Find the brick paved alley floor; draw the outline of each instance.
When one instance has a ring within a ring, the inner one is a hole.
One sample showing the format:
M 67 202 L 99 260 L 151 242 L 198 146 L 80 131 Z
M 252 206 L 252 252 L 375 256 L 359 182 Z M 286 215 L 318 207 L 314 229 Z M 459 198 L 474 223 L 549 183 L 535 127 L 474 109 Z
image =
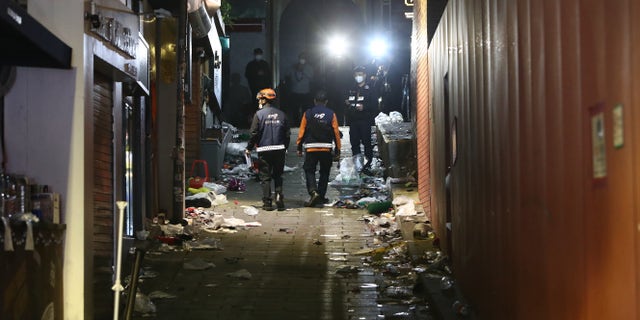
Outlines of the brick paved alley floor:
M 247 215 L 242 205 L 260 206 L 260 185 L 253 180 L 248 180 L 245 192 L 227 191 L 228 203 L 215 207 L 215 211 L 229 217 L 260 222 L 262 226 L 239 230 L 234 233 L 209 233 L 202 231 L 196 237 L 217 239 L 221 250 L 179 250 L 168 252 L 147 252 L 143 264 L 143 271 L 156 273 L 156 277 L 143 279 L 138 286 L 146 295 L 157 290 L 176 296 L 174 298 L 152 300 L 157 311 L 150 315 L 135 314 L 134 319 L 152 318 L 157 319 L 390 319 L 419 319 L 410 314 L 417 312 L 415 304 L 381 304 L 379 291 L 383 280 L 381 274 L 368 264 L 366 255 L 356 255 L 358 251 L 377 246 L 374 230 L 363 221 L 367 213 L 365 209 L 347 209 L 326 206 L 322 208 L 305 208 L 302 203 L 308 199 L 301 167 L 303 160 L 295 155 L 295 136 L 298 130 L 294 130 L 286 165 L 295 169 L 284 174 L 286 211 L 261 211 L 254 217 Z M 205 270 L 186 270 L 183 265 L 191 261 L 203 261 L 212 265 Z M 341 128 L 345 134 L 342 153 L 343 157 L 350 156 L 347 129 Z M 236 278 L 232 274 L 245 269 L 250 275 L 249 279 Z M 338 192 L 330 186 L 327 196 L 332 200 L 338 198 Z M 337 174 L 335 162 L 330 179 Z M 431 319 L 423 315 L 422 319 Z

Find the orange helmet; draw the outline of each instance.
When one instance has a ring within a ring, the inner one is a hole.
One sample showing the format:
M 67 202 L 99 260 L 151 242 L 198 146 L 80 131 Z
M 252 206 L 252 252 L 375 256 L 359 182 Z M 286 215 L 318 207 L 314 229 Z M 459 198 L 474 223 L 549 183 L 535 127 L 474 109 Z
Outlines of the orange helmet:
M 256 99 L 261 99 L 274 100 L 276 97 L 276 93 L 273 89 L 269 88 L 266 88 L 259 91 L 256 97 Z

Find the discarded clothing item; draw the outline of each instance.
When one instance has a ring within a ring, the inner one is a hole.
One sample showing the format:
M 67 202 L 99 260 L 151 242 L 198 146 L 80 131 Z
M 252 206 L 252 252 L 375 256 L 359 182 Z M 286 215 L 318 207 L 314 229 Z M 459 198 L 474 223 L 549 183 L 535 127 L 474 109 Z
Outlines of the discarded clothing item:
M 231 178 L 229 178 L 228 183 L 228 187 L 227 185 L 228 190 L 233 191 L 246 191 L 246 185 L 244 181 L 233 177 Z
M 357 201 L 357 204 L 361 206 L 366 206 L 371 203 L 377 202 L 379 201 L 377 198 L 373 197 L 363 197 Z
M 227 188 L 223 185 L 211 182 L 204 182 L 203 186 L 218 195 L 223 194 L 227 192 Z
M 205 270 L 210 268 L 215 267 L 215 264 L 208 262 L 205 261 L 201 259 L 194 259 L 194 260 L 187 262 L 183 263 L 183 269 L 188 270 Z
M 205 193 L 210 191 L 209 189 L 204 187 L 196 188 L 194 188 L 190 187 L 186 190 L 191 194 Z
M 185 205 L 189 207 L 198 207 L 209 208 L 213 205 L 212 204 L 211 200 L 206 197 L 201 197 L 193 198 L 196 196 L 202 194 L 207 195 L 207 193 L 199 193 L 199 194 L 189 197 L 185 197 Z
M 252 278 L 252 274 L 247 270 L 246 269 L 242 269 L 235 272 L 229 273 L 226 274 L 226 276 L 234 278 L 247 280 Z
M 389 211 L 392 207 L 392 203 L 389 201 L 380 201 L 382 202 L 377 202 L 371 203 L 367 205 L 367 210 L 370 214 L 374 214 L 378 215 L 385 212 Z

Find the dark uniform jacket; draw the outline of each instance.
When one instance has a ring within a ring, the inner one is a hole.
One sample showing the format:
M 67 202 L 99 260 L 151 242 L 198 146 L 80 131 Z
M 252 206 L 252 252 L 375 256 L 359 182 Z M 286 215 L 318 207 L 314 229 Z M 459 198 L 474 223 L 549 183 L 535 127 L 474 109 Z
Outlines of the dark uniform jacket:
M 376 114 L 377 108 L 376 94 L 372 88 L 367 84 L 361 87 L 355 84 L 348 93 L 347 99 L 348 103 L 346 111 L 347 119 L 348 123 L 363 122 L 368 122 L 372 125 Z M 362 111 L 358 111 L 355 106 L 360 103 L 364 106 Z
M 316 152 L 320 151 L 331 152 L 333 147 L 332 142 L 335 142 L 335 146 L 336 150 L 340 150 L 341 146 L 340 134 L 338 124 L 337 117 L 333 111 L 325 106 L 314 106 L 305 112 L 301 121 L 297 142 L 297 150 L 301 152 L 304 148 L 308 152 Z
M 253 118 L 250 130 L 250 138 L 247 146 L 247 150 L 252 150 L 255 146 L 257 152 L 280 150 L 286 150 L 290 142 L 290 128 L 285 113 L 279 109 L 274 107 L 267 103 L 263 108 L 257 111 Z

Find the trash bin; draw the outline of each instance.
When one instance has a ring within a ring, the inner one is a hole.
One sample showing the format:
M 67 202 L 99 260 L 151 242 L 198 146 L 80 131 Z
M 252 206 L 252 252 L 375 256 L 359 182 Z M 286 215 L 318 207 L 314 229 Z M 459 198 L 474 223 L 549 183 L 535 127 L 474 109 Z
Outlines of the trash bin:
M 378 148 L 382 161 L 385 166 L 385 177 L 398 178 L 405 178 L 413 173 L 417 169 L 415 146 L 415 138 L 411 122 L 403 122 L 390 124 L 376 130 L 376 135 L 378 143 Z
M 227 145 L 231 139 L 233 134 L 229 128 L 225 126 L 208 129 L 204 139 L 201 140 L 201 145 L 199 158 L 207 161 L 208 166 L 211 177 L 210 181 L 221 178 L 221 172 L 224 162 L 225 152 Z

